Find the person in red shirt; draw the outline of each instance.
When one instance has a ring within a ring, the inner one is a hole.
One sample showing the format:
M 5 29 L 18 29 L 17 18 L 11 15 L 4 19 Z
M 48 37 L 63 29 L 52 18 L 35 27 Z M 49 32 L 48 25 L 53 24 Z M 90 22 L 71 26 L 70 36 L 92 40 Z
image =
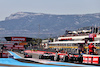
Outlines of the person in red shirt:
M 88 45 L 89 49 L 89 54 L 94 54 L 94 49 L 96 49 L 96 47 L 94 47 L 93 43 L 90 43 L 89 47 Z

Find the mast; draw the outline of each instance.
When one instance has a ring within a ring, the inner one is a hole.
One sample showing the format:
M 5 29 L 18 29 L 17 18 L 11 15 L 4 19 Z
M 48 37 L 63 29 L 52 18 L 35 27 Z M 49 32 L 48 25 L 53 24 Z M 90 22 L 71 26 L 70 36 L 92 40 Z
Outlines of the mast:
M 94 28 L 92 23 L 92 35 L 93 33 L 93 29 L 94 31 L 93 27 Z
M 41 41 L 39 41 L 40 33 L 40 23 L 38 26 L 38 45 L 40 46 L 39 42 Z
M 99 22 L 98 24 L 98 36 L 99 34 Z
M 96 35 L 96 23 L 95 26 L 95 32 L 94 32 Z

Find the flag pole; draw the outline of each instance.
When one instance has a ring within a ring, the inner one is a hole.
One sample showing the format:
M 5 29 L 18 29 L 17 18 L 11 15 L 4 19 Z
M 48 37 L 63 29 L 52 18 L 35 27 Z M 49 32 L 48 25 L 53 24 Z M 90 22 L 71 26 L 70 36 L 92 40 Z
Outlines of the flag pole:
M 99 34 L 99 26 L 98 27 L 98 36 Z M 99 23 L 97 24 L 99 25 Z
M 95 35 L 96 33 L 96 23 L 95 25 Z

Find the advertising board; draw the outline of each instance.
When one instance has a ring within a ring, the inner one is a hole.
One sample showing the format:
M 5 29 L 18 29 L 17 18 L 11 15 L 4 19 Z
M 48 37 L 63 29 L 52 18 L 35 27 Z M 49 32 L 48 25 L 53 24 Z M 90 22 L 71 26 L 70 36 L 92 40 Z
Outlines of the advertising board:
M 26 41 L 26 37 L 11 37 L 11 41 Z

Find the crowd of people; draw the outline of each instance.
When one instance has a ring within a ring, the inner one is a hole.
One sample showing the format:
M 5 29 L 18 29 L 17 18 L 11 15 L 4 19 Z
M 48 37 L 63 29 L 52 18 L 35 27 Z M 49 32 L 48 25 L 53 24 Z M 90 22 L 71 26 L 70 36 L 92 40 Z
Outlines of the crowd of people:
M 88 54 L 93 55 L 97 55 L 98 54 L 97 51 L 94 51 L 96 48 L 93 43 L 90 43 L 88 46 Z M 86 54 L 86 50 L 85 50 L 81 48 L 77 49 L 79 50 L 79 54 L 83 54 L 81 55 Z

